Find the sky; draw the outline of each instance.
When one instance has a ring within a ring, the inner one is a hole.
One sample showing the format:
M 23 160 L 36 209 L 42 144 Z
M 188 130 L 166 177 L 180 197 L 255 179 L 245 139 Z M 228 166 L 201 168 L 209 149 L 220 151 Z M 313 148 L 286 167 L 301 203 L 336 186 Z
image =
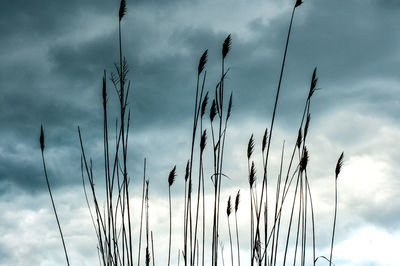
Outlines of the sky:
M 303 4 L 296 9 L 271 145 L 271 176 L 278 171 L 282 142 L 290 150 L 294 145 L 313 70 L 317 66 L 318 88 L 311 103 L 311 120 L 308 139 L 309 161 L 308 168 L 317 222 L 317 254 L 328 257 L 333 222 L 334 172 L 338 156 L 344 151 L 344 165 L 338 181 L 338 216 L 333 259 L 337 265 L 398 265 L 396 247 L 400 246 L 400 170 L 396 166 L 400 160 L 399 144 L 400 134 L 400 53 L 400 0 L 352 0 L 348 1 L 304 0 Z M 96 241 L 83 193 L 80 170 L 80 151 L 77 127 L 81 127 L 87 151 L 93 159 L 96 176 L 102 177 L 102 111 L 101 88 L 103 72 L 111 73 L 118 58 L 118 0 L 25 1 L 0 1 L 0 217 L 0 265 L 65 265 L 64 256 L 43 173 L 39 142 L 40 124 L 44 126 L 46 137 L 46 159 L 51 184 L 72 265 L 95 265 L 97 261 Z M 256 165 L 261 163 L 261 140 L 265 127 L 269 127 L 291 11 L 294 4 L 292 0 L 190 0 L 138 1 L 127 0 L 127 15 L 122 22 L 122 44 L 130 69 L 129 76 L 132 88 L 129 99 L 132 116 L 128 160 L 134 209 L 139 210 L 144 161 L 147 157 L 147 175 L 150 180 L 150 223 L 156 242 L 156 264 L 163 265 L 167 257 L 168 173 L 177 164 L 177 180 L 173 187 L 174 211 L 183 208 L 184 178 L 185 164 L 189 157 L 197 65 L 204 50 L 208 49 L 206 89 L 212 91 L 219 79 L 221 45 L 229 33 L 232 38 L 232 46 L 225 63 L 230 68 L 225 84 L 226 90 L 233 93 L 232 117 L 227 130 L 224 170 L 230 178 L 223 183 L 222 202 L 241 189 L 243 210 L 238 211 L 243 264 L 249 256 L 247 226 L 248 190 L 246 148 L 249 137 L 254 134 L 256 142 Z M 178 251 L 181 247 L 181 216 L 174 217 L 172 262 L 176 264 Z M 225 226 L 220 235 L 227 263 L 230 254 L 227 232 Z M 115 91 L 109 90 L 109 105 L 117 106 Z M 211 181 L 206 179 L 208 191 L 207 201 L 211 202 Z M 110 118 L 117 118 L 117 108 L 111 108 Z M 138 212 L 134 212 L 133 221 L 138 222 Z M 316 265 L 329 265 L 321 260 Z M 205 152 L 212 156 L 208 146 Z

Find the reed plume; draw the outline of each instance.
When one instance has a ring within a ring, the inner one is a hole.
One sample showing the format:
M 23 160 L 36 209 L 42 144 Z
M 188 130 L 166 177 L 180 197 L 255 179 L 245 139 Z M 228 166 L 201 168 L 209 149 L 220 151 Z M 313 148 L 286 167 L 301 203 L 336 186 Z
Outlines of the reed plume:
M 335 208 L 334 214 L 334 218 L 332 234 L 331 246 L 329 262 L 330 264 L 330 266 L 332 265 L 332 261 L 333 247 L 335 232 L 336 223 L 337 213 L 337 180 L 341 170 L 343 164 L 344 156 L 344 152 L 342 152 L 337 162 L 335 170 L 335 204 L 334 208 Z

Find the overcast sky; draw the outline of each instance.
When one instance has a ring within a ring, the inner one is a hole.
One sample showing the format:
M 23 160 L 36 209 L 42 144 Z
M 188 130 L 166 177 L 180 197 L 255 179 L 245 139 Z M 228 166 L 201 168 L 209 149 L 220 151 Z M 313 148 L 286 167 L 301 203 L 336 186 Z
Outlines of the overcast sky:
M 339 211 L 334 253 L 335 265 L 398 265 L 397 249 L 400 245 L 400 151 L 398 141 L 400 137 L 400 0 L 304 0 L 304 4 L 296 9 L 272 143 L 271 170 L 274 174 L 279 166 L 280 148 L 284 139 L 288 148 L 294 144 L 313 69 L 317 66 L 318 88 L 311 106 L 312 117 L 308 139 L 310 158 L 308 169 L 316 209 L 318 255 L 328 256 L 333 215 L 334 169 L 340 152 L 345 151 L 345 162 L 339 181 Z M 43 173 L 38 138 L 42 123 L 46 133 L 46 155 L 50 180 L 73 265 L 94 265 L 97 261 L 96 241 L 85 202 L 81 183 L 79 142 L 77 130 L 79 124 L 99 178 L 102 164 L 102 124 L 101 79 L 105 69 L 109 74 L 118 58 L 118 0 L 46 0 L 28 1 L 0 1 L 0 166 L 0 265 L 65 265 L 64 256 Z M 206 90 L 214 90 L 219 75 L 221 46 L 227 35 L 232 34 L 232 48 L 225 62 L 230 69 L 225 85 L 228 91 L 233 91 L 232 119 L 227 132 L 225 171 L 232 179 L 224 183 L 222 202 L 239 189 L 248 196 L 246 148 L 250 134 L 255 134 L 257 163 L 261 161 L 261 140 L 265 127 L 269 126 L 293 1 L 289 0 L 127 0 L 128 12 L 122 23 L 124 51 L 130 67 L 129 78 L 133 87 L 129 100 L 132 116 L 128 161 L 135 206 L 139 205 L 143 160 L 147 157 L 150 182 L 150 221 L 157 244 L 156 263 L 164 265 L 167 252 L 168 202 L 167 175 L 176 163 L 178 176 L 172 199 L 177 209 L 182 208 L 185 164 L 189 156 L 197 64 L 205 48 L 209 50 Z M 172 262 L 176 263 L 181 241 L 180 217 L 176 217 Z M 243 207 L 239 225 L 243 239 L 247 239 L 247 209 Z M 242 243 L 243 263 L 248 255 L 248 243 Z M 229 250 L 228 238 L 224 230 L 221 237 L 225 245 L 225 253 Z M 117 104 L 115 92 L 110 89 L 110 104 Z M 243 196 L 243 206 L 250 201 Z M 322 261 L 316 265 L 328 265 Z

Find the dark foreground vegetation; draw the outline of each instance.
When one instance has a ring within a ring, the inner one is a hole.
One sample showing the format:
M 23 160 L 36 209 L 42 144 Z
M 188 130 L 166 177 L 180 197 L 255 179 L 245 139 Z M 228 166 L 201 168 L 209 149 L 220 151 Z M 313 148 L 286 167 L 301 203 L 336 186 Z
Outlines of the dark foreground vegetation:
M 226 145 L 226 136 L 232 111 L 233 96 L 224 83 L 229 71 L 225 63 L 231 48 L 231 35 L 227 36 L 222 45 L 221 54 L 221 73 L 214 90 L 206 91 L 205 87 L 207 74 L 206 69 L 208 53 L 205 49 L 198 63 L 193 110 L 193 123 L 190 150 L 184 177 L 179 181 L 184 182 L 185 191 L 182 199 L 184 207 L 183 212 L 171 211 L 171 190 L 176 180 L 176 166 L 167 175 L 169 199 L 169 247 L 167 264 L 171 265 L 171 234 L 172 215 L 182 217 L 182 242 L 178 254 L 178 265 L 195 265 L 216 264 L 240 265 L 241 261 L 247 261 L 246 265 L 269 265 L 286 264 L 315 265 L 319 259 L 325 260 L 332 264 L 337 208 L 337 181 L 343 162 L 343 152 L 339 157 L 333 177 L 335 182 L 334 216 L 330 254 L 325 256 L 316 254 L 314 209 L 309 179 L 307 172 L 309 159 L 307 147 L 307 138 L 311 115 L 310 110 L 312 97 L 317 90 L 317 70 L 313 70 L 303 112 L 300 116 L 296 144 L 290 149 L 291 155 L 287 169 L 283 169 L 283 160 L 286 147 L 282 146 L 280 170 L 277 180 L 273 180 L 268 170 L 274 125 L 295 11 L 302 5 L 302 1 L 298 0 L 294 3 L 287 35 L 271 120 L 261 140 L 262 169 L 257 172 L 253 154 L 256 141 L 252 134 L 248 143 L 247 153 L 243 157 L 248 166 L 248 187 L 246 192 L 238 190 L 225 204 L 221 199 L 222 180 L 227 177 L 224 167 L 224 152 Z M 78 132 L 81 150 L 81 168 L 84 193 L 98 241 L 99 265 L 155 265 L 154 252 L 153 233 L 149 227 L 149 181 L 146 177 L 146 159 L 144 165 L 141 209 L 132 209 L 127 161 L 129 133 L 131 120 L 128 98 L 130 90 L 130 82 L 127 77 L 128 71 L 128 64 L 123 52 L 121 23 L 127 11 L 125 0 L 121 0 L 118 19 L 119 45 L 119 62 L 115 64 L 115 71 L 108 76 L 104 71 L 102 91 L 103 103 L 104 182 L 105 189 L 95 189 L 95 179 L 92 161 L 85 152 L 83 131 L 78 127 Z M 116 136 L 113 140 L 109 135 L 108 102 L 109 82 L 118 94 L 119 104 L 119 117 L 116 127 Z M 69 265 L 68 254 L 47 174 L 44 156 L 45 144 L 43 128 L 41 128 L 40 142 L 45 176 L 54 212 L 58 225 L 67 263 Z M 244 195 L 249 197 L 250 206 L 246 207 L 250 214 L 250 222 L 247 228 L 239 228 L 237 212 L 240 207 L 240 198 Z M 228 224 L 230 256 L 223 258 L 220 226 L 227 223 Z M 244 258 L 240 250 L 241 241 L 250 241 L 249 257 Z M 205 194 L 213 194 L 213 206 L 205 206 Z M 206 219 L 212 219 L 212 235 L 206 235 Z M 131 219 L 133 212 L 140 212 L 140 223 L 134 224 Z M 214 190 L 206 192 L 204 182 L 209 180 L 210 175 Z M 212 169 L 204 169 L 204 158 L 212 158 Z M 248 238 L 240 240 L 239 231 L 247 233 Z M 138 236 L 133 235 L 133 226 L 140 227 Z M 312 246 L 312 251 L 306 254 L 307 246 Z M 207 145 L 211 146 L 210 153 L 205 153 Z M 134 241 L 138 241 L 137 250 L 133 247 Z M 145 254 L 141 253 L 143 243 Z M 273 182 L 277 187 L 270 187 Z M 212 250 L 204 250 L 209 246 Z

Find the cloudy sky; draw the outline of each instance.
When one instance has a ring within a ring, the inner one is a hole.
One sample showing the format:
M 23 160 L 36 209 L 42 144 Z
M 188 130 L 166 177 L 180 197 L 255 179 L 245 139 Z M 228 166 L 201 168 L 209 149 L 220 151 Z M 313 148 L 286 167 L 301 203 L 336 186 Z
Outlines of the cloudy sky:
M 400 0 L 306 0 L 296 11 L 272 143 L 271 174 L 279 167 L 280 148 L 284 139 L 288 148 L 293 146 L 314 67 L 318 67 L 318 85 L 321 89 L 314 94 L 311 109 L 312 116 L 308 141 L 310 160 L 308 168 L 317 219 L 317 255 L 328 256 L 333 216 L 334 170 L 339 153 L 345 151 L 345 162 L 339 181 L 339 208 L 334 254 L 336 265 L 398 265 L 397 249 L 400 245 L 400 148 L 400 74 Z M 27 1 L 0 1 L 0 197 L 0 265 L 65 265 L 64 256 L 43 173 L 38 138 L 41 123 L 46 131 L 46 155 L 50 180 L 64 231 L 72 265 L 93 265 L 97 263 L 96 239 L 84 199 L 80 173 L 80 155 L 77 125 L 81 127 L 87 149 L 93 159 L 97 176 L 101 178 L 102 154 L 102 126 L 101 81 L 104 70 L 113 71 L 113 63 L 118 60 L 118 0 Z M 226 142 L 225 172 L 232 178 L 225 182 L 222 197 L 223 202 L 240 188 L 243 193 L 243 212 L 238 214 L 242 239 L 246 239 L 248 194 L 246 148 L 249 137 L 253 132 L 256 139 L 256 156 L 260 158 L 260 143 L 265 127 L 269 126 L 293 0 L 147 0 L 127 0 L 128 12 L 123 22 L 123 46 L 130 68 L 129 77 L 133 88 L 129 100 L 132 118 L 128 158 L 134 208 L 139 206 L 143 160 L 146 156 L 150 186 L 150 224 L 154 232 L 157 265 L 164 265 L 167 254 L 168 202 L 167 175 L 176 163 L 178 176 L 173 188 L 173 201 L 178 211 L 182 206 L 184 168 L 190 152 L 190 135 L 198 59 L 206 48 L 209 52 L 206 89 L 214 90 L 220 69 L 220 54 L 222 42 L 229 33 L 232 37 L 232 49 L 225 62 L 230 69 L 225 85 L 227 91 L 233 91 L 233 109 Z M 181 244 L 181 216 L 174 219 L 173 263 L 177 263 L 177 254 Z M 224 228 L 221 238 L 225 246 L 225 252 L 229 252 L 228 237 Z M 243 264 L 248 256 L 249 243 L 242 243 Z M 114 91 L 110 91 L 110 104 L 117 104 Z M 206 189 L 211 187 L 211 181 L 207 179 Z M 328 265 L 321 260 L 317 265 Z M 133 220 L 138 221 L 136 211 Z

